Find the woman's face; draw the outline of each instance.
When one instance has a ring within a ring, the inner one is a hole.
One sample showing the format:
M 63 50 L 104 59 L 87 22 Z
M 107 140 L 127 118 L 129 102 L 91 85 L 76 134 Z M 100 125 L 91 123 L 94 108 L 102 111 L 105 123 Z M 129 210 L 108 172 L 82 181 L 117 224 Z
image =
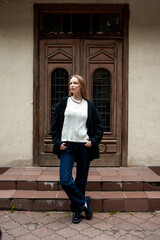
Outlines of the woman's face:
M 70 84 L 69 88 L 70 86 L 70 90 L 73 95 L 77 95 L 81 94 L 81 86 L 78 79 L 76 77 L 72 77 L 69 84 Z

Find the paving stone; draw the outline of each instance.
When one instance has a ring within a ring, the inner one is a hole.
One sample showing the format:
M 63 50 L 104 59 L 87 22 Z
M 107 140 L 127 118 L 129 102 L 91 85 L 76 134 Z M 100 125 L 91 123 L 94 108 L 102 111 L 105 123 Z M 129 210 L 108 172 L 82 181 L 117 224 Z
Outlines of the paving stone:
M 127 232 L 121 229 L 119 229 L 119 232 L 121 236 L 125 236 L 127 233 Z
M 109 229 L 113 227 L 113 225 L 109 224 L 105 223 L 107 222 L 100 221 L 99 223 L 94 224 L 94 228 L 96 228 L 103 231 L 107 229 Z
M 90 238 L 88 238 L 88 237 L 81 234 L 77 234 L 77 235 L 72 236 L 69 238 L 66 239 L 68 240 L 90 240 Z M 101 240 L 102 240 L 102 239 L 101 238 Z
M 90 227 L 86 229 L 82 232 L 82 234 L 91 238 L 98 236 L 101 234 L 103 234 L 101 233 L 103 232 L 98 229 L 93 228 L 95 227 Z
M 29 233 L 29 231 L 21 226 L 20 226 L 18 227 L 17 227 L 13 229 L 8 230 L 8 232 L 9 234 L 14 236 L 15 237 L 23 236 L 28 233 Z
M 72 220 L 72 216 L 68 215 L 69 216 L 66 216 L 62 218 L 59 220 L 60 224 L 63 223 L 69 225 L 67 224 L 71 224 Z
M 146 237 L 143 231 L 138 230 L 134 229 L 135 230 L 130 231 L 130 235 L 131 234 L 134 236 L 138 237 L 140 239 L 145 239 Z
M 52 230 L 45 227 L 41 227 L 41 228 L 33 230 L 32 233 L 33 235 L 39 237 L 39 238 L 46 237 L 52 234 L 54 232 L 50 231 Z
M 119 218 L 118 218 L 114 215 L 116 215 L 115 213 L 112 217 L 110 216 L 109 218 L 105 219 L 105 222 L 108 224 L 112 224 L 110 225 L 114 226 L 121 223 L 123 221 Z
M 152 234 L 148 237 L 144 240 L 159 240 L 160 239 L 160 235 L 157 235 L 153 233 L 154 234 Z
M 92 240 L 115 240 L 115 238 L 111 236 L 109 236 L 105 234 L 101 234 L 100 236 L 95 236 L 97 237 L 92 238 Z
M 117 212 L 115 215 L 112 215 L 117 217 L 117 218 L 125 220 L 131 217 L 130 213 L 126 212 L 122 212 L 122 213 Z
M 53 223 L 53 219 L 49 216 L 46 215 L 48 214 L 45 215 L 37 221 L 44 225 L 48 225 L 49 223 Z
M 66 238 L 61 237 L 63 236 L 58 236 L 58 235 L 53 233 L 52 235 L 42 238 L 40 239 L 43 240 L 65 240 Z
M 157 217 L 160 217 L 160 211 L 155 211 Z
M 137 215 L 135 216 L 144 220 L 147 219 L 152 218 L 152 216 L 150 212 L 149 213 L 147 212 L 142 213 L 144 212 L 138 212 L 134 214 Z
M 57 234 L 62 236 L 66 238 L 68 238 L 74 235 L 78 234 L 78 231 L 77 231 L 73 229 L 72 230 L 71 232 L 70 229 L 71 228 L 66 227 L 63 229 L 59 229 L 61 230 L 56 231 Z
M 29 234 L 25 234 L 24 236 L 17 237 L 16 240 L 25 240 L 23 239 L 28 240 L 39 240 L 39 237 L 35 236 L 31 233 L 27 233 Z
M 67 217 L 69 213 L 68 212 L 64 212 L 56 211 L 58 212 L 54 211 L 52 212 L 50 212 L 51 217 L 55 219 L 56 220 L 58 220 L 65 217 L 66 215 Z
M 0 220 L 0 224 L 6 223 L 10 221 L 11 220 L 13 219 L 10 219 L 10 218 L 7 212 L 6 213 L 5 211 L 3 215 L 1 215 Z
M 7 233 L 2 231 L 2 240 L 15 240 L 15 238 Z
M 38 221 L 42 216 L 43 215 L 46 213 L 47 214 L 46 212 L 40 212 L 36 211 L 38 212 L 31 211 L 31 212 L 28 211 L 23 213 L 28 214 L 26 215 L 36 221 Z M 15 211 L 15 213 L 16 213 L 16 212 Z M 18 212 L 17 211 L 17 213 L 18 213 Z
M 90 226 L 91 226 L 99 222 L 99 221 L 96 217 L 95 219 L 93 214 L 93 218 L 91 220 L 87 220 L 84 216 L 83 221 L 83 222 L 89 225 Z
M 102 220 L 110 217 L 108 213 L 95 213 L 94 216 L 95 218 L 102 219 Z
M 11 220 L 10 221 L 6 223 L 6 222 L 2 224 L 1 223 L 1 227 L 5 230 L 8 230 L 13 229 L 20 226 L 20 224 L 15 222 Z
M 129 231 L 136 228 L 136 226 L 127 222 L 123 222 L 115 226 L 118 228 L 122 229 L 126 231 Z
M 155 234 L 160 236 L 160 229 L 159 228 L 153 232 L 155 233 Z
M 131 234 L 126 234 L 126 235 L 119 238 L 118 240 L 139 240 L 139 238 L 134 236 Z
M 60 221 L 57 221 L 47 224 L 47 228 L 49 228 L 53 230 L 54 231 L 65 228 L 67 226 L 65 224 L 58 222 Z
M 3 232 L 3 236 L 2 240 L 28 240 L 39 240 L 37 239 L 46 240 L 65 240 L 63 239 L 72 240 L 82 240 L 80 239 L 89 240 L 138 240 L 142 239 L 147 240 L 160 240 L 160 230 L 159 226 L 160 214 L 159 212 L 152 213 L 148 212 L 144 213 L 143 212 L 123 213 L 94 213 L 92 220 L 86 220 L 84 217 L 79 224 L 74 224 L 71 222 L 72 218 L 72 214 L 67 212 L 56 212 L 52 211 L 42 212 L 35 212 L 15 211 L 12 213 L 9 211 L 0 211 L 0 226 Z
M 44 226 L 40 223 L 36 222 L 31 222 L 26 224 L 25 225 L 24 227 L 30 231 L 35 231 L 33 230 L 38 229 Z
M 147 221 L 147 222 L 141 224 L 141 228 L 145 230 L 148 230 L 152 232 L 160 228 L 159 227 L 159 226 L 155 224 L 151 223 Z
M 139 225 L 144 222 L 144 220 L 136 217 L 137 216 L 132 215 L 134 216 L 130 215 L 132 216 L 126 220 L 128 222 L 132 224 Z
M 34 221 L 33 218 L 30 217 L 24 213 L 23 215 L 17 216 L 17 218 L 14 218 L 15 222 L 16 222 L 22 225 L 22 223 L 25 227 L 28 223 L 29 224 Z
M 86 220 L 85 223 L 82 219 L 82 222 L 79 224 L 70 224 L 70 226 L 68 226 L 72 229 L 76 229 L 75 230 L 80 232 L 80 233 L 85 229 L 87 229 L 90 225 L 89 226 Z M 94 224 L 93 221 L 92 224 Z M 89 220 L 88 222 L 90 222 Z
M 160 226 L 160 218 L 155 216 L 154 217 L 149 219 L 148 221 Z

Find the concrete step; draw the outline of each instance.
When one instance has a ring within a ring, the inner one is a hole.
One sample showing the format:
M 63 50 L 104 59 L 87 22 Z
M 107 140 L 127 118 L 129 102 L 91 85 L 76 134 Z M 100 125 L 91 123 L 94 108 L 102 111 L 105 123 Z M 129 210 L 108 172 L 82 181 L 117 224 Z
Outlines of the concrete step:
M 160 176 L 150 169 L 151 168 L 90 168 L 89 177 L 88 175 L 87 191 L 86 195 L 92 196 L 92 207 L 94 211 L 104 212 L 105 211 L 151 211 L 160 210 Z M 17 168 L 1 169 L 0 182 L 0 209 L 11 209 L 35 211 L 51 210 L 64 211 L 69 210 L 69 202 L 68 198 L 62 189 L 59 183 L 59 168 L 50 168 L 30 167 L 28 168 Z M 75 168 L 72 173 L 75 177 Z
M 89 195 L 92 199 L 92 207 L 94 211 L 103 212 L 109 211 L 112 212 L 118 212 L 125 211 L 129 212 L 144 211 L 151 211 L 160 210 L 160 192 L 156 191 L 139 191 L 135 192 L 121 191 L 112 192 L 108 191 L 87 191 L 85 196 Z M 61 211 L 69 211 L 69 202 L 68 198 L 64 192 L 65 191 L 46 191 L 24 190 L 0 190 L 0 210 L 12 210 L 16 209 L 16 210 L 39 211 L 54 211 L 52 210 Z
M 87 185 L 87 190 L 90 191 L 160 191 L 160 176 L 158 175 L 149 168 L 90 168 Z M 59 183 L 59 168 L 38 168 L 40 167 L 34 168 L 10 168 L 3 172 L 0 176 L 0 190 L 12 189 L 21 190 L 35 190 L 44 191 L 62 190 Z M 73 176 L 75 176 L 75 167 L 73 171 Z

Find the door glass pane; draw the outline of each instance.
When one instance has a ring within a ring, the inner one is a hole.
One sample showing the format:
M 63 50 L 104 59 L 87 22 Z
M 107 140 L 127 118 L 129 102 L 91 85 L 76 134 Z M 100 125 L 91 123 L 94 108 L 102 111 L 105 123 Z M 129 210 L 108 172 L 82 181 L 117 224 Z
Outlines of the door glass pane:
M 52 119 L 55 109 L 56 104 L 64 97 L 68 95 L 68 73 L 65 69 L 59 68 L 55 70 L 54 70 L 51 76 L 51 119 Z
M 105 127 L 104 130 L 106 132 L 110 132 L 110 84 L 111 86 L 110 79 L 110 72 L 105 69 L 98 69 L 94 72 L 93 79 L 93 102 L 97 108 L 104 122 Z
M 103 32 L 114 33 L 119 31 L 119 28 L 120 18 L 118 14 L 102 14 L 100 17 L 100 31 Z
M 60 32 L 61 30 L 61 14 L 54 14 L 48 13 L 50 14 L 44 14 L 44 32 Z
M 93 34 L 97 33 L 106 34 L 110 33 L 119 34 L 121 33 L 121 21 L 120 14 L 116 13 L 111 14 L 107 13 L 103 14 L 97 13 L 53 13 L 49 12 L 51 13 L 44 13 L 41 22 L 40 28 L 42 31 L 42 33 L 49 33 L 54 35 L 55 34 L 78 34 L 76 33 L 87 34 L 85 33 Z
M 84 32 L 86 33 L 90 31 L 90 14 L 73 14 L 72 17 L 73 15 L 72 27 L 72 31 L 76 33 L 77 32 L 81 33 Z

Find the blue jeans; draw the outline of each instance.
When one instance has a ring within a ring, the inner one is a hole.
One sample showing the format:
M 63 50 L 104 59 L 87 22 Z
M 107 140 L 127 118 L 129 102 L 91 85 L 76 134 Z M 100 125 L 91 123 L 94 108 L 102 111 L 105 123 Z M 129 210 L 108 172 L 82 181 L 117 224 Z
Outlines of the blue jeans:
M 89 168 L 90 162 L 90 153 L 89 148 L 85 146 L 85 143 L 66 142 L 66 150 L 62 151 L 61 150 L 60 165 L 60 183 L 63 189 L 66 193 L 70 200 L 70 207 L 72 212 L 81 212 L 84 206 L 85 202 L 85 191 L 86 187 Z M 77 162 L 76 175 L 75 182 L 72 176 L 72 172 L 74 164 L 74 162 Z

